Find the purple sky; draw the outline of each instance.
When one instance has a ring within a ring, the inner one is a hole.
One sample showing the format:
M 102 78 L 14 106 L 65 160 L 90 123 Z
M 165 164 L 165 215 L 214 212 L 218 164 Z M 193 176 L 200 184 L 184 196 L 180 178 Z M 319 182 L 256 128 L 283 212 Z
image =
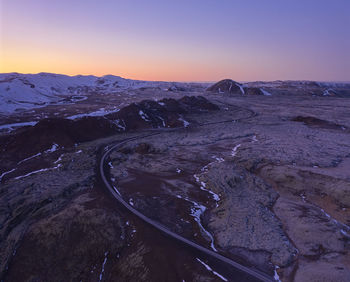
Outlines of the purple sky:
M 213 81 L 224 78 L 231 78 L 239 81 L 289 79 L 303 79 L 325 81 L 350 81 L 350 0 L 305 0 L 283 1 L 261 0 L 231 1 L 227 0 L 197 1 L 189 0 L 165 1 L 69 0 L 1 0 L 0 30 L 1 34 L 0 72 L 51 72 L 71 74 L 113 74 L 131 78 L 154 80 Z

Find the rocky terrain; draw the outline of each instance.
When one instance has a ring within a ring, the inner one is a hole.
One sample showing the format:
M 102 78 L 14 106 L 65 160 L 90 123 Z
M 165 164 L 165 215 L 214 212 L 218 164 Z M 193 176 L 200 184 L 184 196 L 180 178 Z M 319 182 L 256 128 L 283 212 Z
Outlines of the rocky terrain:
M 111 145 L 135 136 L 112 152 L 106 164 L 109 181 L 122 197 L 134 208 L 178 234 L 244 265 L 260 271 L 278 281 L 350 281 L 350 148 L 349 85 L 308 82 L 270 82 L 239 83 L 232 80 L 225 80 L 209 87 L 194 85 L 172 85 L 159 89 L 125 89 L 119 92 L 89 93 L 89 98 L 65 105 L 43 105 L 32 110 L 20 110 L 4 116 L 1 122 L 6 128 L 0 137 L 0 268 L 2 281 L 257 281 L 250 276 L 185 246 L 146 224 L 126 210 L 110 195 L 97 172 L 101 154 Z M 8 124 L 34 122 L 36 124 L 14 129 Z M 85 93 L 82 87 L 78 95 Z

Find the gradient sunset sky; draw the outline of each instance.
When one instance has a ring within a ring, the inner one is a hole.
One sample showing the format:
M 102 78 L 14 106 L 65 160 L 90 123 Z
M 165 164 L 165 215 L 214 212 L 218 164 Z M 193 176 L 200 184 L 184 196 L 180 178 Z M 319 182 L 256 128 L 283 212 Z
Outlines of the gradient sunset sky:
M 145 0 L 141 1 L 95 0 L 0 0 L 0 72 L 20 72 L 25 73 L 52 72 L 72 75 L 81 74 L 90 74 L 99 75 L 112 74 L 135 79 L 177 81 L 214 81 L 224 78 L 231 78 L 238 81 L 299 79 L 325 81 L 350 81 L 350 0 L 288 0 L 284 1 L 272 0 L 183 0 L 171 1 Z

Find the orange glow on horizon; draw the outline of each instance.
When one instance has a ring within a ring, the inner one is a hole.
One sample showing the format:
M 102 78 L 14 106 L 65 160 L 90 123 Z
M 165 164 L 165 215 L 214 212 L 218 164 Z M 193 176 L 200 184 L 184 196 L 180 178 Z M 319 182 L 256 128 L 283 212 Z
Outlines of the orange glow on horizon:
M 249 4 L 243 1 L 224 1 L 218 5 L 214 0 L 200 6 L 194 1 L 186 1 L 186 9 L 181 1 L 163 1 L 161 6 L 157 1 L 118 1 L 106 0 L 102 6 L 99 1 L 35 0 L 0 0 L 0 73 L 10 72 L 31 73 L 47 72 L 71 75 L 91 75 L 102 76 L 108 74 L 134 79 L 160 81 L 217 81 L 224 78 L 230 78 L 238 81 L 281 80 L 350 81 L 350 76 L 348 27 L 349 19 L 347 12 L 348 1 L 318 1 L 317 7 L 310 2 L 295 1 L 288 4 L 280 2 L 268 5 L 256 0 Z

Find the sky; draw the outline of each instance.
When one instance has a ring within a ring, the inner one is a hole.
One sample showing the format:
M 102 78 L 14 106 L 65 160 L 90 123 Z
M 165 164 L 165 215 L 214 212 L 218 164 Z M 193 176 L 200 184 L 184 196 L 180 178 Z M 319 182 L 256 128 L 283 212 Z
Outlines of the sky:
M 133 79 L 175 81 L 215 81 L 225 78 L 229 78 L 239 81 L 280 80 L 350 81 L 350 0 L 342 0 L 178 0 L 174 1 L 158 0 L 0 0 L 0 72 L 16 72 L 27 73 L 50 72 L 72 75 L 83 74 L 103 75 L 111 74 Z

